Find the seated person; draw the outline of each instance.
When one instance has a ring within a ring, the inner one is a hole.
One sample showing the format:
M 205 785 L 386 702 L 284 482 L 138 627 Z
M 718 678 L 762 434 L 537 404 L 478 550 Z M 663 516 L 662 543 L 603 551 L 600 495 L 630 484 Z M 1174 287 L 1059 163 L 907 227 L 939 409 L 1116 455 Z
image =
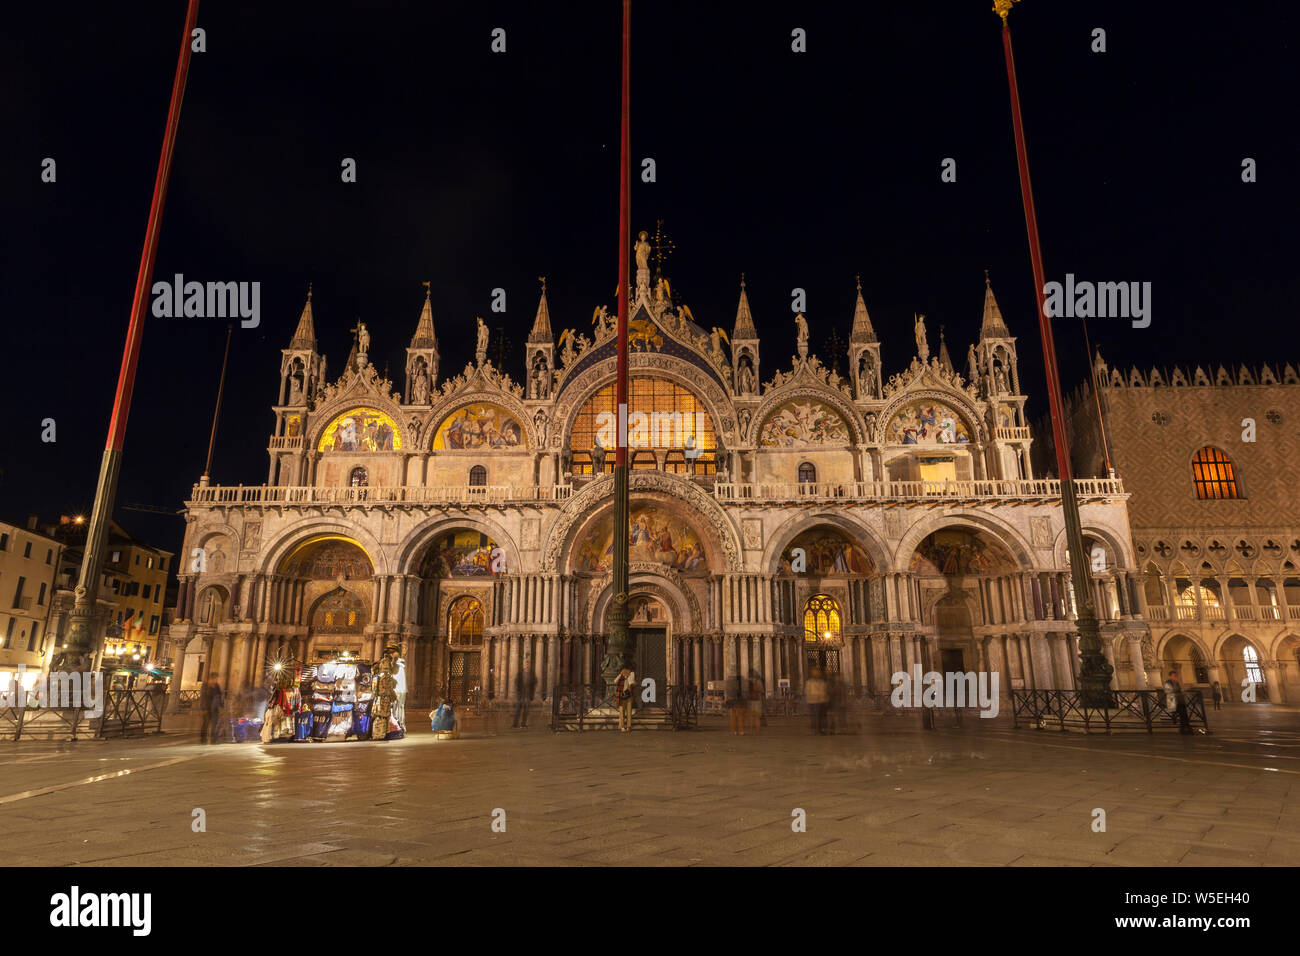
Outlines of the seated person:
M 454 708 L 450 701 L 444 700 L 436 710 L 430 714 L 433 732 L 454 731 L 455 723 Z

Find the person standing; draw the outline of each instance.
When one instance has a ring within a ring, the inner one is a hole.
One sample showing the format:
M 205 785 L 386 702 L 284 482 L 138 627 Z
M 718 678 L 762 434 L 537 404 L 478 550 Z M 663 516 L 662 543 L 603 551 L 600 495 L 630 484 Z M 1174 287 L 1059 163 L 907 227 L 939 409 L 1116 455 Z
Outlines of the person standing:
M 216 676 L 210 676 L 203 686 L 200 696 L 200 706 L 202 718 L 200 737 L 202 743 L 218 743 L 220 736 L 220 724 L 224 703 L 224 695 Z
M 522 669 L 516 674 L 514 686 L 516 702 L 512 727 L 520 728 L 526 728 L 530 703 L 536 688 L 536 679 L 532 666 L 531 658 L 525 656 Z
M 1220 710 L 1223 697 L 1222 689 L 1219 681 L 1214 681 L 1212 687 L 1212 691 L 1213 709 L 1216 711 Z
M 1185 697 L 1176 671 L 1170 671 L 1168 680 L 1164 683 L 1167 697 L 1166 709 L 1174 709 L 1180 726 L 1179 733 L 1184 734 L 1193 734 L 1189 721 Z
M 826 732 L 826 710 L 829 699 L 829 694 L 826 681 L 820 668 L 813 668 L 805 685 L 806 698 L 810 708 L 812 728 L 815 733 L 823 736 Z
M 630 668 L 625 666 L 620 670 L 615 683 L 615 690 L 619 715 L 619 729 L 623 732 L 629 732 L 631 727 L 633 704 L 633 695 L 635 688 L 635 672 Z

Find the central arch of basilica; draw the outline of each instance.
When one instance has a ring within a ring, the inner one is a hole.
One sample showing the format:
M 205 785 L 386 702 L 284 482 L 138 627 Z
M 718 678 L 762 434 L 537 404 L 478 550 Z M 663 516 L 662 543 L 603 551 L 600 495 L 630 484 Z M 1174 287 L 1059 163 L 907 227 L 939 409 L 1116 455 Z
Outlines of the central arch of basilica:
M 670 685 L 699 687 L 737 673 L 757 673 L 769 694 L 800 693 L 810 667 L 825 667 L 861 697 L 887 695 L 892 673 L 920 664 L 927 669 L 998 671 L 1004 697 L 1012 688 L 1071 688 L 1077 659 L 1073 586 L 1064 549 L 1059 482 L 1034 475 L 1015 345 L 987 282 L 979 331 L 959 371 L 942 337 L 932 355 L 923 317 L 916 319 L 916 352 L 899 372 L 883 380 L 881 347 L 858 289 L 847 352 L 826 363 L 808 351 L 808 318 L 796 316 L 789 367 L 765 374 L 744 284 L 731 330 L 700 327 L 662 278 L 638 269 L 630 327 L 630 606 L 642 673 Z M 399 387 L 377 374 L 363 325 L 336 380 L 317 347 L 310 294 L 283 358 L 265 485 L 196 486 L 186 506 L 186 555 L 173 637 L 235 689 L 258 684 L 276 660 L 317 661 L 345 652 L 369 660 L 396 646 L 406 658 L 410 703 L 511 701 L 520 670 L 532 670 L 540 699 L 565 685 L 597 682 L 612 588 L 612 420 L 616 342 L 608 309 L 555 337 L 543 288 L 519 383 L 489 361 L 481 322 L 476 360 L 457 375 L 441 375 L 430 295 L 417 320 Z M 1083 523 L 1092 557 L 1091 590 L 1117 686 L 1144 687 L 1159 674 L 1132 552 L 1124 490 L 1114 478 L 1078 481 Z

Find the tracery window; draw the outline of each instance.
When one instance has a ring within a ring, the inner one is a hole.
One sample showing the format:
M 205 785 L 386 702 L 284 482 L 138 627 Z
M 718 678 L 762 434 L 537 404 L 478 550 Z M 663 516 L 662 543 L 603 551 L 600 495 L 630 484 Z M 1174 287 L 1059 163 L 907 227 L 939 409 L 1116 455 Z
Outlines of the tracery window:
M 368 474 L 366 468 L 358 466 L 352 469 L 349 476 L 349 485 L 352 487 L 364 487 L 368 486 Z
M 483 606 L 479 600 L 470 596 L 461 596 L 453 601 L 449 609 L 448 630 L 449 644 L 461 646 L 481 646 L 483 637 L 484 617 Z
M 1192 462 L 1195 491 L 1198 499 L 1236 499 L 1241 497 L 1238 481 L 1232 460 L 1221 450 L 1211 445 L 1197 451 Z
M 1256 684 L 1260 684 L 1264 683 L 1264 677 L 1260 667 L 1258 654 L 1254 647 L 1248 644 L 1243 647 L 1243 657 L 1245 662 L 1246 672 L 1246 676 L 1249 681 Z
M 674 450 L 679 453 L 689 448 L 702 450 L 694 462 L 694 474 L 716 474 L 714 426 L 706 406 L 688 389 L 671 381 L 637 375 L 629 380 L 628 421 L 628 445 L 635 452 L 646 450 L 658 452 Z M 575 473 L 590 473 L 590 459 L 585 457 L 599 440 L 607 453 L 607 471 L 614 458 L 617 422 L 614 384 L 610 384 L 594 394 L 579 411 L 574 419 L 570 440 Z M 691 472 L 684 456 L 667 456 L 665 470 L 683 473 Z
M 811 597 L 805 605 L 804 624 L 806 642 L 839 641 L 841 637 L 840 609 L 838 604 L 830 595 L 820 594 Z

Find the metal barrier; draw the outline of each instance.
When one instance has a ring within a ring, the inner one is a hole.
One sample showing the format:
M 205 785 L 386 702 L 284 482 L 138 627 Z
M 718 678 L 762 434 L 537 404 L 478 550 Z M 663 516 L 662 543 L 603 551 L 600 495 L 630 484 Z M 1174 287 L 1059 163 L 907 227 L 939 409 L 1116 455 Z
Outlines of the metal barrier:
M 167 698 L 156 690 L 141 689 L 137 690 L 112 690 L 106 692 L 101 716 L 93 717 L 83 708 L 21 707 L 0 707 L 0 740 L 15 741 L 24 739 L 65 740 L 130 736 L 162 732 L 162 710 Z
M 1085 733 L 1145 730 L 1150 733 L 1181 728 L 1176 708 L 1168 709 L 1166 695 L 1163 690 L 1110 690 L 1101 705 L 1086 702 L 1079 690 L 1015 690 L 1011 692 L 1013 726 L 1020 729 L 1022 722 L 1041 731 L 1053 724 L 1062 732 L 1081 727 Z M 1189 690 L 1182 693 L 1189 723 L 1198 733 L 1209 734 L 1204 700 L 1200 690 Z
M 101 738 L 113 736 L 122 737 L 161 732 L 163 711 L 166 703 L 166 695 L 155 690 L 110 690 L 106 695 L 104 711 L 99 721 L 96 736 Z
M 674 686 L 669 684 L 668 690 L 669 710 L 674 730 L 683 730 L 697 728 L 704 701 L 703 689 L 697 685 Z
M 193 690 L 183 690 L 178 693 L 178 708 L 184 710 L 190 709 L 196 704 L 200 702 L 201 690 L 195 689 Z

